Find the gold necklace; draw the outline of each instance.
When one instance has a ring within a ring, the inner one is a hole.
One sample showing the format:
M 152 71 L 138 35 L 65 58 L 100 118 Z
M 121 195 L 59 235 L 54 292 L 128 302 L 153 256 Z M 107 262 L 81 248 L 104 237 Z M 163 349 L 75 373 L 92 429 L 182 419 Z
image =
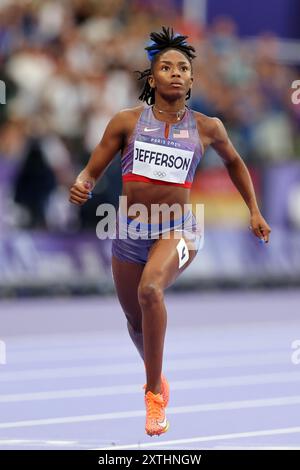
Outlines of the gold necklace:
M 175 114 L 177 117 L 177 121 L 179 121 L 185 112 L 186 111 L 186 107 L 183 108 L 183 109 L 176 111 L 167 111 L 161 110 L 155 105 L 152 107 L 160 113 L 163 114 L 163 113 L 168 114 Z

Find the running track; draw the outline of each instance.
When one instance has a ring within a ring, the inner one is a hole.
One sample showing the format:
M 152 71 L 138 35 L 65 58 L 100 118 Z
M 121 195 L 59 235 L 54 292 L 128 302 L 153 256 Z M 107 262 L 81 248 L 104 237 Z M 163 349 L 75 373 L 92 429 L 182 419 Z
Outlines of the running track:
M 300 366 L 292 362 L 292 342 L 300 338 L 300 290 L 269 291 L 238 291 L 167 294 L 168 324 L 165 348 L 164 371 L 170 382 L 171 397 L 167 415 L 170 422 L 170 430 L 163 436 L 151 438 L 144 433 L 144 408 L 143 395 L 144 371 L 142 363 L 127 333 L 124 318 L 115 297 L 9 300 L 0 302 L 0 339 L 6 343 L 6 365 L 0 365 L 0 449 L 215 449 L 300 448 Z

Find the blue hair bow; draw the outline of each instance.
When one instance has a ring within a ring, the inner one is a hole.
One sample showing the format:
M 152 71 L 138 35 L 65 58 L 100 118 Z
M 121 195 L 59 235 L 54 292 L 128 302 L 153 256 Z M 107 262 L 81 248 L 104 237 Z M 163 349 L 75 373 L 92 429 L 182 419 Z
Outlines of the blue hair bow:
M 147 56 L 149 61 L 152 61 L 155 55 L 159 52 L 160 52 L 160 49 L 158 49 L 154 48 L 150 50 L 146 50 Z M 147 43 L 147 47 L 153 46 L 157 46 L 157 43 L 152 40 Z M 187 42 L 184 40 L 179 44 L 182 45 L 187 46 Z M 173 39 L 177 38 L 178 36 L 182 36 L 178 33 L 176 33 L 173 37 Z M 172 47 L 171 43 L 170 46 L 171 47 Z
M 159 51 L 159 49 L 152 49 L 150 50 L 146 50 L 147 56 L 149 61 L 152 61 L 154 57 Z M 153 46 L 158 45 L 153 41 L 149 41 L 147 44 L 148 48 L 149 46 Z

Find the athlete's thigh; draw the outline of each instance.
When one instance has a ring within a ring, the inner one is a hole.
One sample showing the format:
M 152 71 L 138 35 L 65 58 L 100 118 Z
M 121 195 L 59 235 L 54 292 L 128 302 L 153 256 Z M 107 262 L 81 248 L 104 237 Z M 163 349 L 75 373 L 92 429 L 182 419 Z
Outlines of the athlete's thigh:
M 141 282 L 151 282 L 155 279 L 155 283 L 164 289 L 170 286 L 175 281 L 179 274 L 185 270 L 196 256 L 195 244 L 184 236 L 183 232 L 169 232 L 169 238 L 160 238 L 154 243 L 149 251 L 148 259 L 144 269 Z
M 141 313 L 140 304 L 139 306 L 137 290 L 144 268 L 144 264 L 122 261 L 112 255 L 112 270 L 114 282 L 120 303 L 127 317 L 130 316 L 130 319 L 134 321 L 134 317 L 139 317 Z

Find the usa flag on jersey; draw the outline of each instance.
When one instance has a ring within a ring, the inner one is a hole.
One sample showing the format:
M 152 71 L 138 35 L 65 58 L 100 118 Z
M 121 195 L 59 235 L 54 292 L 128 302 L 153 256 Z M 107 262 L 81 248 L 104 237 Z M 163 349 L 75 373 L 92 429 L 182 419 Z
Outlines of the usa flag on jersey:
M 173 132 L 173 137 L 176 138 L 189 138 L 189 133 L 187 129 L 174 129 Z

